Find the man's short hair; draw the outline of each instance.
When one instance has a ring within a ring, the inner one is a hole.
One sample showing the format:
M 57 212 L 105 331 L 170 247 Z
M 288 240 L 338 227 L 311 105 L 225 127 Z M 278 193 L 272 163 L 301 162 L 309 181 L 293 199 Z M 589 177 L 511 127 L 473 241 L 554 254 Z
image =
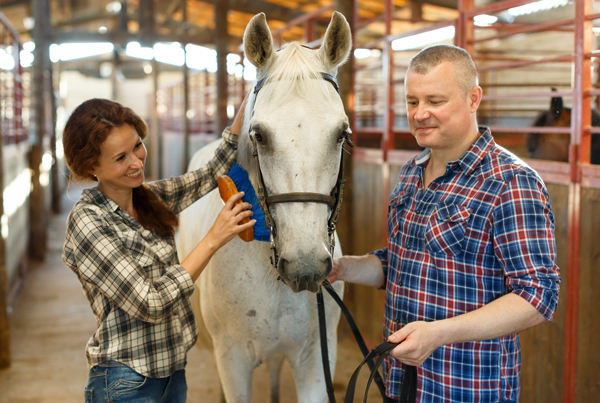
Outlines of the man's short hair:
M 457 79 L 459 85 L 465 97 L 474 86 L 478 85 L 477 73 L 475 65 L 468 52 L 461 48 L 451 45 L 446 45 L 442 44 L 428 47 L 424 49 L 411 59 L 408 69 L 420 74 L 427 74 L 429 71 L 445 61 L 451 62 L 455 66 Z

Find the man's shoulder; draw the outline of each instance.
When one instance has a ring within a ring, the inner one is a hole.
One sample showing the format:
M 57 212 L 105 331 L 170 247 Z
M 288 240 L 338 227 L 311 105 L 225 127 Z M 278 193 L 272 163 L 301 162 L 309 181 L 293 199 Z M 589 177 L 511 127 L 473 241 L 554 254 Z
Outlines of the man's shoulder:
M 496 144 L 490 150 L 480 166 L 479 174 L 487 178 L 498 180 L 505 182 L 510 182 L 515 176 L 520 175 L 530 176 L 537 179 L 541 180 L 538 173 L 520 158 L 513 153 Z

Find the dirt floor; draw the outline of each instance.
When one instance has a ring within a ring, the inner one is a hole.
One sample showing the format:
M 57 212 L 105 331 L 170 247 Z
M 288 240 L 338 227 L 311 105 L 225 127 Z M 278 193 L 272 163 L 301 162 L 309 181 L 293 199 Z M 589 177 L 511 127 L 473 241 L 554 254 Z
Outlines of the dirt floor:
M 86 342 L 95 330 L 95 320 L 76 276 L 67 269 L 61 259 L 67 214 L 80 194 L 81 188 L 70 186 L 69 197 L 63 199 L 63 214 L 52 217 L 49 232 L 49 251 L 44 263 L 31 262 L 26 280 L 12 308 L 11 321 L 11 344 L 12 366 L 8 369 L 0 371 L 0 403 L 58 403 L 83 402 L 83 390 L 87 377 L 87 368 L 84 349 Z M 210 351 L 194 348 L 189 352 L 187 365 L 188 402 L 220 402 L 220 388 L 214 360 Z M 345 387 L 353 371 L 362 359 L 353 339 L 347 336 L 340 338 L 337 367 L 334 383 L 337 402 L 344 402 Z M 252 403 L 268 402 L 268 378 L 265 366 L 254 371 Z M 282 403 L 297 402 L 295 387 L 290 368 L 286 363 L 282 369 L 280 393 Z M 377 389 L 373 384 L 369 397 L 369 402 L 381 402 Z M 357 390 L 364 391 L 367 375 L 364 368 Z M 362 396 L 357 396 L 354 401 L 362 401 Z

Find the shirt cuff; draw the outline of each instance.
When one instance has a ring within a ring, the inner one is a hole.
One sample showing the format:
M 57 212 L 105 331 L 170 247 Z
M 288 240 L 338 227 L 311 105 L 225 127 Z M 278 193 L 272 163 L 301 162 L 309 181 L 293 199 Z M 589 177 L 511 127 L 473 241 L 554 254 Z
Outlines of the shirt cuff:
M 547 321 L 552 322 L 554 314 L 556 310 L 558 302 L 558 291 L 553 291 L 548 289 L 532 287 L 524 287 L 524 288 L 513 289 L 513 293 L 523 298 L 527 301 L 542 314 Z
M 182 299 L 189 298 L 193 294 L 194 290 L 194 283 L 191 278 L 190 274 L 180 265 L 175 265 L 171 267 L 170 266 L 169 271 L 178 285 L 181 292 Z
M 231 131 L 229 126 L 224 129 L 222 136 L 226 142 L 237 147 L 239 139 L 239 135 L 233 134 Z
M 382 266 L 384 278 L 383 286 L 378 289 L 386 290 L 388 271 L 388 247 L 375 251 L 367 253 L 373 255 L 377 256 L 380 259 Z

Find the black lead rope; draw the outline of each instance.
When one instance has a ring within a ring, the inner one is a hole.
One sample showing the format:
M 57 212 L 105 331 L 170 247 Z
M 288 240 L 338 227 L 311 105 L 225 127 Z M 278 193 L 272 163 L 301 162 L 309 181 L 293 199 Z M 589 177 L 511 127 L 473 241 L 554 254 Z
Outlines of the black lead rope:
M 364 399 L 364 403 L 366 403 L 369 389 L 373 379 L 377 385 L 382 397 L 384 403 L 394 402 L 393 400 L 387 397 L 385 393 L 385 387 L 378 370 L 385 358 L 399 343 L 393 343 L 387 342 L 379 345 L 369 352 L 359 330 L 350 313 L 329 282 L 324 281 L 323 285 L 341 309 L 345 316 L 362 353 L 365 358 L 353 374 L 349 382 L 344 402 L 347 403 L 353 403 L 356 384 L 360 370 L 366 362 L 371 370 L 371 374 L 365 392 Z M 317 294 L 317 300 L 319 319 L 319 325 L 322 359 L 327 392 L 330 403 L 336 403 L 331 375 L 329 362 L 324 301 L 321 289 Z M 401 391 L 400 403 L 415 403 L 417 382 L 416 367 L 407 366 Z M 373 359 L 377 357 L 377 361 L 373 364 Z
M 346 393 L 344 403 L 353 403 L 356 385 L 360 371 L 365 363 L 372 359 L 377 358 L 366 387 L 363 403 L 367 402 L 368 393 L 370 386 L 375 374 L 387 355 L 400 343 L 384 342 L 373 349 L 365 358 L 355 371 L 350 379 Z M 416 398 L 417 380 L 417 369 L 413 366 L 407 366 L 405 372 L 400 395 L 399 403 L 414 403 Z

